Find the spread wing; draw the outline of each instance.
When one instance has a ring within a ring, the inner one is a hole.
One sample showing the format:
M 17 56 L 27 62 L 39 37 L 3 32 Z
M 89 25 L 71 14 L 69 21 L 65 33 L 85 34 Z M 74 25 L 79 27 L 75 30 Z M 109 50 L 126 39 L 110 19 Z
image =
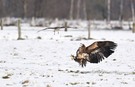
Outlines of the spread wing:
M 101 61 L 105 58 L 109 57 L 113 52 L 114 54 L 115 47 L 116 49 L 117 44 L 111 41 L 97 41 L 99 42 L 94 42 L 94 43 L 87 47 L 86 48 L 86 53 L 90 54 L 89 55 L 89 56 L 87 60 L 92 63 L 97 63 Z

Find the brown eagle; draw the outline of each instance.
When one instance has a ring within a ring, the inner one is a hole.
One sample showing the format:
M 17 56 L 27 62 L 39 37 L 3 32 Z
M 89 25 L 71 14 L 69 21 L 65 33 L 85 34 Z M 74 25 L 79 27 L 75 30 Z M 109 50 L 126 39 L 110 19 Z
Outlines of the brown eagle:
M 84 66 L 86 66 L 87 61 L 91 63 L 98 63 L 103 60 L 103 59 L 109 57 L 113 52 L 114 54 L 114 51 L 117 46 L 117 44 L 111 41 L 99 41 L 95 42 L 92 44 L 86 47 L 83 43 L 81 46 L 82 47 L 79 47 L 76 53 L 76 56 L 72 55 L 71 54 L 72 59 L 73 59 L 77 62 L 83 67 Z

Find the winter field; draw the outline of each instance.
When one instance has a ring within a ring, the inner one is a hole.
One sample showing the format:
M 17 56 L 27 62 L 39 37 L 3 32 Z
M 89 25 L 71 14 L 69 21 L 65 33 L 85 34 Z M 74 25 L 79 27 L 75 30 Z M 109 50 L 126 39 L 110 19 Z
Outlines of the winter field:
M 22 26 L 22 38 L 25 38 L 25 40 L 17 40 L 18 35 L 17 34 L 17 28 L 13 26 L 4 27 L 4 30 L 0 30 L 0 55 L 1 53 L 0 60 L 0 86 L 3 87 L 134 87 L 135 83 L 135 35 L 129 30 L 92 30 L 91 33 L 92 40 L 86 40 L 87 36 L 87 29 L 72 29 L 66 32 L 62 30 L 54 34 L 53 30 L 48 30 L 37 32 L 39 30 L 44 28 L 42 27 L 38 27 Z M 76 53 L 76 51 L 80 45 L 82 43 L 88 46 L 95 41 L 99 41 L 102 40 L 110 40 L 116 42 L 118 46 L 113 54 L 108 58 L 104 60 L 98 64 L 93 64 L 87 63 L 87 66 L 83 68 L 77 63 L 75 61 L 71 60 L 70 55 Z

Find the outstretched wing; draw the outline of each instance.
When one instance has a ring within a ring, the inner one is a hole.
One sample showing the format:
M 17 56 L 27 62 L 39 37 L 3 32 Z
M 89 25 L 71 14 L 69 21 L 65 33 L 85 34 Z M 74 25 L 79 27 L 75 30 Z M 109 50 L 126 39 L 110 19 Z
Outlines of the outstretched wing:
M 97 41 L 99 42 L 94 42 L 94 43 L 87 47 L 86 48 L 86 53 L 90 54 L 89 55 L 89 56 L 87 60 L 92 63 L 97 63 L 101 61 L 105 58 L 109 57 L 113 52 L 114 54 L 115 47 L 116 49 L 117 44 L 111 41 Z

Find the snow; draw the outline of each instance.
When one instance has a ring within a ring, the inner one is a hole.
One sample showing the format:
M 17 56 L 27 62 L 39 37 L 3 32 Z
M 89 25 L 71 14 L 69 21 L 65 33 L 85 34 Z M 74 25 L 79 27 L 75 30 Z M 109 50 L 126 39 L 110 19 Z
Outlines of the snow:
M 92 40 L 85 40 L 87 37 L 87 29 L 72 29 L 66 32 L 65 33 L 63 29 L 58 32 L 56 31 L 54 34 L 53 30 L 49 30 L 38 32 L 36 32 L 44 27 L 32 27 L 23 25 L 22 30 L 22 38 L 25 38 L 25 40 L 17 40 L 17 27 L 13 26 L 4 27 L 4 30 L 0 30 L 0 55 L 1 53 L 0 60 L 0 81 L 1 87 L 57 87 L 112 87 L 133 87 L 135 84 L 135 58 L 134 54 L 135 50 L 135 35 L 131 31 L 125 30 L 124 31 L 120 30 L 115 31 L 111 30 L 92 30 L 91 33 Z M 110 40 L 116 42 L 118 46 L 113 54 L 108 58 L 104 60 L 98 64 L 93 64 L 87 63 L 87 66 L 83 68 L 76 63 L 75 61 L 71 60 L 70 55 L 75 53 L 77 49 L 80 45 L 81 42 L 88 46 L 95 41 L 99 41 L 100 40 Z

